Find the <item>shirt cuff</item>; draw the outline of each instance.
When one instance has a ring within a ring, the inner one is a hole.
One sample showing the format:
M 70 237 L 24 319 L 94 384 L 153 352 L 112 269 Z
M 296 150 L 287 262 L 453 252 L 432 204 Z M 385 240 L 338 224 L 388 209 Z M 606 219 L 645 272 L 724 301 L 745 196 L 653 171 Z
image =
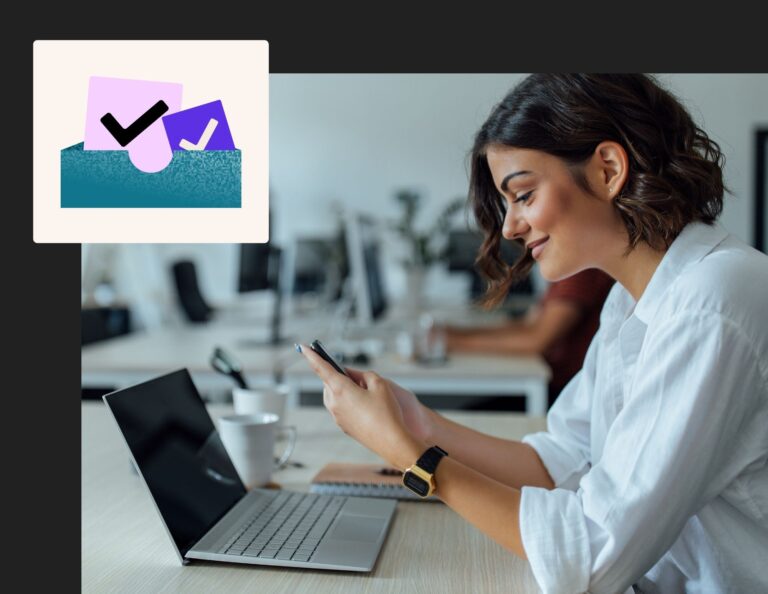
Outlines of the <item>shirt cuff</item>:
M 548 432 L 539 432 L 523 437 L 522 442 L 534 448 L 553 481 L 556 487 L 567 489 L 573 491 L 577 490 L 581 478 L 588 470 L 588 464 L 563 451 Z
M 589 535 L 580 500 L 576 493 L 562 489 L 549 490 L 541 488 L 524 486 L 521 493 L 520 516 L 520 527 L 522 543 L 536 581 L 544 594 L 573 594 L 586 592 L 589 587 L 591 568 L 591 555 Z

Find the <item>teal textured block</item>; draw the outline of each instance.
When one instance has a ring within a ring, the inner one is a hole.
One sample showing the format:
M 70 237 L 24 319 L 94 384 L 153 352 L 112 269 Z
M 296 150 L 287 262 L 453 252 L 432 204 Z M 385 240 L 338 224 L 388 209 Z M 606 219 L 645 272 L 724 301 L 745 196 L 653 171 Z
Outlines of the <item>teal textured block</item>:
M 127 151 L 87 151 L 83 149 L 83 142 L 61 150 L 61 208 L 241 208 L 241 150 L 213 151 L 176 151 L 170 164 L 158 173 L 146 173 L 139 170 L 131 163 Z

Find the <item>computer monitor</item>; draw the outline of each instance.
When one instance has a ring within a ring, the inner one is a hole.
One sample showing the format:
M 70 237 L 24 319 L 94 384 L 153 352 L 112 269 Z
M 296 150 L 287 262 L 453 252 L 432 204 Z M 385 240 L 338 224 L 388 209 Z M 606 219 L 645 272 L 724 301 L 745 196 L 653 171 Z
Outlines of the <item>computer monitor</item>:
M 376 227 L 370 219 L 362 215 L 353 213 L 347 216 L 345 222 L 345 234 L 356 321 L 362 325 L 369 325 L 383 316 L 387 309 L 388 301 L 381 265 L 380 243 L 378 239 Z
M 270 240 L 265 243 L 240 243 L 239 258 L 238 293 L 244 293 L 269 290 L 278 291 L 280 280 L 280 269 L 282 265 L 281 249 Z M 273 229 L 273 210 L 270 206 L 268 216 L 269 229 Z M 270 187 L 270 205 L 272 204 L 272 191 Z
M 485 281 L 474 263 L 483 241 L 483 236 L 481 232 L 472 230 L 455 230 L 449 232 L 447 250 L 448 270 L 452 272 L 462 272 L 469 273 L 471 277 L 470 292 L 470 299 L 478 299 L 485 291 Z M 501 257 L 507 264 L 512 264 L 522 255 L 524 248 L 516 242 L 501 239 Z M 532 297 L 534 293 L 534 287 L 530 275 L 510 288 L 509 297 Z
M 242 293 L 265 290 L 274 289 L 275 270 L 270 267 L 275 265 L 270 260 L 271 251 L 269 242 L 264 244 L 241 244 L 239 258 L 238 292 Z
M 301 295 L 312 294 L 322 297 L 323 301 L 331 302 L 339 299 L 342 293 L 342 286 L 349 274 L 348 269 L 346 241 L 345 236 L 341 235 L 330 237 L 297 237 L 293 242 L 288 252 L 286 267 L 287 294 L 294 295 Z
M 267 242 L 266 244 L 241 244 L 238 281 L 238 291 L 242 293 L 271 290 L 274 294 L 272 313 L 270 323 L 270 336 L 266 343 L 275 345 L 288 342 L 289 338 L 282 336 L 281 332 L 282 316 L 282 302 L 283 290 L 280 280 L 280 271 L 283 261 L 281 248 Z M 262 344 L 262 341 L 248 340 L 247 343 Z

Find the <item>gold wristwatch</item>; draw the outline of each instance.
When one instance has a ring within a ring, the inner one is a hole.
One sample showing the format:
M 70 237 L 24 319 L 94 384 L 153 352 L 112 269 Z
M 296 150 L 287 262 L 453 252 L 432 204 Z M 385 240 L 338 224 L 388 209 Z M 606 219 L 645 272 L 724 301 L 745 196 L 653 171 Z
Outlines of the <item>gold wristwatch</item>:
M 438 446 L 433 446 L 426 450 L 420 457 L 415 464 L 405 470 L 403 474 L 403 485 L 424 499 L 435 493 L 436 487 L 434 473 L 441 459 L 448 454 Z

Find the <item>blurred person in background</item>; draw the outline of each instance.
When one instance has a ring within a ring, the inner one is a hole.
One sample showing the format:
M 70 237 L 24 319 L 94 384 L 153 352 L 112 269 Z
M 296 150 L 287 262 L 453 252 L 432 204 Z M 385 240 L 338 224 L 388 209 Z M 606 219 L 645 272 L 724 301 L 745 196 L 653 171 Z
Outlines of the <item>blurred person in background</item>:
M 550 367 L 552 374 L 549 385 L 549 406 L 553 403 L 557 396 L 574 375 L 581 369 L 588 347 L 599 326 L 600 311 L 614 281 L 605 273 L 597 269 L 587 269 L 565 279 L 550 283 L 547 289 L 537 302 L 522 319 L 509 321 L 501 326 L 467 328 L 456 326 L 448 326 L 444 329 L 447 352 L 484 353 L 519 355 L 541 355 Z M 500 398 L 483 401 L 482 406 L 496 405 L 502 406 L 510 400 Z

